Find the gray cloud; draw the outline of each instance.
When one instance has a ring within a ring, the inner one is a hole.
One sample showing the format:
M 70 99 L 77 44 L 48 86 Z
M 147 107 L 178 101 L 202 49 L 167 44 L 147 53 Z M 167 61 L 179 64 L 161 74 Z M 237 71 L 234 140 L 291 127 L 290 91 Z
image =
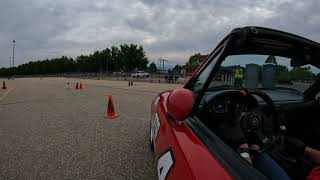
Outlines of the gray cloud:
M 111 1 L 93 0 L 89 1 L 81 0 L 32 0 L 2 0 L 0 8 L 0 66 L 8 66 L 9 58 L 12 54 L 11 41 L 16 39 L 16 63 L 20 64 L 30 60 L 49 58 L 63 55 L 74 56 L 81 54 L 86 54 L 114 45 L 118 45 L 122 43 L 131 43 L 142 44 L 145 48 L 148 56 L 151 60 L 155 60 L 159 57 L 165 58 L 178 63 L 184 63 L 189 56 L 196 52 L 207 53 L 211 51 L 219 41 L 233 28 L 250 25 L 267 26 L 305 36 L 316 41 L 320 41 L 320 27 L 318 23 L 320 19 L 320 3 L 316 0 L 305 1 L 281 0 L 260 0 L 256 1 L 242 0 L 227 1 L 223 0 L 185 0 L 173 1 L 143 0 L 139 1 L 123 0 Z

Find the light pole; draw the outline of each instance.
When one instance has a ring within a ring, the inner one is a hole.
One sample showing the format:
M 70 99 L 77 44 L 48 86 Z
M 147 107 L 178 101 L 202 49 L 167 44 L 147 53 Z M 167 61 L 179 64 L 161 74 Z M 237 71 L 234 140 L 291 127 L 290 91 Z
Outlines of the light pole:
M 9 58 L 9 67 L 10 69 L 12 65 L 11 60 L 11 55 Z
M 169 61 L 161 58 L 158 59 L 160 62 L 161 65 L 161 61 L 163 66 L 162 69 L 164 72 L 164 63 Z
M 106 68 L 107 78 L 108 76 L 109 67 L 108 66 L 109 66 L 109 62 L 108 61 L 109 61 L 107 57 L 107 66 Z
M 14 52 L 15 44 L 15 40 L 13 40 L 13 53 L 12 60 L 13 74 L 13 78 L 15 73 L 14 70 Z

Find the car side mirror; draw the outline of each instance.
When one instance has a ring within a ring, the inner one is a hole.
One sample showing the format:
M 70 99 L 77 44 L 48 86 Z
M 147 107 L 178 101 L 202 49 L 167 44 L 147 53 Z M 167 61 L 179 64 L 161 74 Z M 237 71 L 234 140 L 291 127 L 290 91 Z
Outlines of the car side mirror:
M 167 109 L 168 115 L 172 117 L 174 120 L 179 121 L 183 121 L 192 111 L 193 106 L 195 101 L 195 96 L 193 92 L 187 89 L 181 88 L 182 89 L 177 89 L 171 92 L 168 98 L 167 103 Z

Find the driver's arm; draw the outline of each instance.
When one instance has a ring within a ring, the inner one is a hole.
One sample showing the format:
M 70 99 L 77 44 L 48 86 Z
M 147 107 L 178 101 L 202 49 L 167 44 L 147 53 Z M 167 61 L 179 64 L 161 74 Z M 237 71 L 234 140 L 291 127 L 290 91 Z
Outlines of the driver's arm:
M 222 128 L 217 128 L 216 131 L 217 135 L 235 150 L 239 153 L 239 155 L 245 159 L 250 163 L 252 164 L 251 157 L 249 153 L 249 146 L 241 128 L 239 124 L 234 124 L 236 125 L 229 126 L 225 126 Z
M 308 157 L 312 162 L 313 163 L 317 165 L 320 165 L 320 151 L 307 146 L 306 147 L 304 153 L 304 155 Z
M 239 147 L 238 151 L 240 155 L 241 156 L 245 159 L 251 164 L 252 164 L 251 155 L 250 157 L 249 151 L 249 147 L 247 143 L 243 143 L 245 144 L 241 144 Z
M 288 137 L 286 137 L 285 140 L 285 144 L 287 148 L 290 152 L 293 152 L 298 156 L 303 154 L 304 155 L 310 159 L 310 161 L 316 165 L 320 165 L 320 151 L 318 150 L 305 145 L 302 141 L 296 138 Z
M 239 155 L 245 159 L 251 164 L 252 164 L 251 157 L 249 151 L 249 146 L 247 142 L 246 138 L 241 127 L 240 126 L 240 122 L 235 119 L 231 119 L 230 121 L 226 121 L 225 123 L 220 125 L 215 131 L 218 136 L 228 144 L 235 150 L 238 151 Z

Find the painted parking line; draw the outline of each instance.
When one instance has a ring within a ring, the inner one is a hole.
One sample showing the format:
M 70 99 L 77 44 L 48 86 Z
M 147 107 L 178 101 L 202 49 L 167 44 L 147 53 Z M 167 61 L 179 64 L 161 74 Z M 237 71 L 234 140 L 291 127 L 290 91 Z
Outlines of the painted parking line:
M 14 89 L 12 88 L 8 89 L 0 98 L 0 102 L 1 101 Z

